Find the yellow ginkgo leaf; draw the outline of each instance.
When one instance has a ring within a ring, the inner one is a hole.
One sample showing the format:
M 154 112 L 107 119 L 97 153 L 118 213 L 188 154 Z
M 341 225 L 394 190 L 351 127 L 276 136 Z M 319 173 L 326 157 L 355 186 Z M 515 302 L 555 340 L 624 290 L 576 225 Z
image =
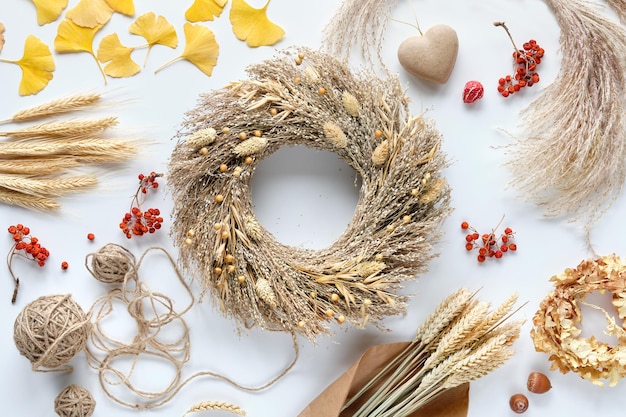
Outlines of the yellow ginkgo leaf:
M 245 40 L 249 47 L 268 46 L 277 43 L 285 34 L 284 30 L 279 26 L 269 20 L 266 13 L 270 0 L 260 9 L 254 8 L 243 0 L 232 0 L 231 7 L 230 16 L 233 32 L 239 40 Z
M 107 5 L 116 12 L 129 16 L 133 16 L 135 12 L 135 8 L 134 5 L 133 0 L 106 0 Z
M 22 71 L 22 76 L 19 87 L 19 94 L 23 96 L 36 94 L 48 85 L 49 81 L 54 77 L 52 73 L 55 68 L 54 60 L 49 47 L 38 38 L 30 34 L 25 41 L 24 50 L 22 58 L 16 61 L 12 60 L 0 59 L 0 62 L 5 62 L 19 65 Z
M 131 53 L 135 49 L 122 45 L 117 34 L 114 33 L 103 38 L 99 46 L 97 53 L 97 57 L 100 62 L 105 63 L 104 72 L 111 77 L 130 77 L 140 72 L 141 67 L 131 59 Z
M 36 9 L 37 15 L 37 21 L 40 26 L 50 23 L 58 19 L 63 10 L 68 6 L 68 0 L 33 0 Z
M 114 11 L 107 3 L 106 0 L 80 0 L 78 4 L 66 13 L 66 18 L 70 20 L 77 25 L 82 27 L 93 28 L 106 24 L 110 19 Z
M 185 11 L 185 17 L 189 22 L 213 21 L 215 17 L 219 17 L 223 10 L 228 0 L 194 0 L 193 4 Z
M 148 51 L 144 63 L 147 59 L 149 52 L 153 45 L 158 44 L 164 45 L 172 48 L 176 48 L 178 44 L 178 38 L 174 26 L 167 21 L 163 16 L 157 16 L 152 11 L 139 17 L 133 22 L 129 28 L 130 33 L 144 37 L 148 43 Z
M 59 24 L 56 36 L 54 42 L 54 47 L 57 52 L 62 53 L 69 53 L 86 52 L 93 56 L 104 78 L 105 84 L 107 83 L 106 75 L 103 70 L 93 50 L 93 42 L 95 35 L 101 28 L 101 26 L 97 26 L 93 28 L 79 26 L 70 20 L 64 20 Z
M 0 21 L 0 52 L 1 52 L 5 43 L 5 39 L 4 34 L 5 30 L 5 26 Z
M 213 68 L 217 63 L 217 59 L 219 54 L 219 46 L 216 41 L 214 33 L 209 29 L 199 24 L 192 24 L 188 22 L 184 24 L 184 32 L 186 43 L 185 48 L 182 54 L 158 68 L 155 73 L 176 61 L 184 59 L 192 63 L 204 73 L 211 77 Z

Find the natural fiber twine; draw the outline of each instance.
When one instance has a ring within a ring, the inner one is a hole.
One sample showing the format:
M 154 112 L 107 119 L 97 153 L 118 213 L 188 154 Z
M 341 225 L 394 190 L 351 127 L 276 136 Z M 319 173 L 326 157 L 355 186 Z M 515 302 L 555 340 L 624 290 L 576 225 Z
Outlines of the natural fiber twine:
M 55 412 L 61 417 L 88 417 L 92 416 L 96 405 L 96 403 L 89 391 L 75 384 L 72 384 L 67 387 L 55 398 L 54 407 Z
M 127 249 L 119 245 L 109 243 L 99 249 L 96 253 L 90 254 L 86 257 L 85 266 L 96 279 L 107 284 L 123 283 L 127 276 L 133 276 L 135 273 L 135 265 L 136 261 L 134 255 Z
M 64 366 L 80 351 L 84 348 L 92 328 L 88 317 L 70 295 L 53 295 L 49 296 L 43 296 L 29 303 L 16 318 L 14 326 L 14 341 L 18 351 L 30 361 L 34 371 L 55 371 L 65 371 L 73 368 Z

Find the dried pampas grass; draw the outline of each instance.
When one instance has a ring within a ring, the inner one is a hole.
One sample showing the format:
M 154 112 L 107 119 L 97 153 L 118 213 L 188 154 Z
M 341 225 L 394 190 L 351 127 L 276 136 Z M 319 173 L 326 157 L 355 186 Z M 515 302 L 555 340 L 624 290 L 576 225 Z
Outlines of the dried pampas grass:
M 133 156 L 137 151 L 137 144 L 132 140 L 111 138 L 106 133 L 118 124 L 117 117 L 104 117 L 93 119 L 64 121 L 48 120 L 37 124 L 0 131 L 0 136 L 6 139 L 0 142 L 0 202 L 40 211 L 45 211 L 60 208 L 56 199 L 69 193 L 81 191 L 97 184 L 97 175 L 72 175 L 72 170 L 81 166 L 97 164 L 118 164 Z M 38 119 L 45 119 L 92 107 L 101 101 L 100 94 L 87 94 L 58 99 L 41 105 L 20 111 L 0 124 L 29 122 Z
M 170 161 L 168 180 L 174 200 L 172 236 L 179 249 L 181 267 L 213 295 L 224 313 L 245 325 L 299 333 L 310 338 L 330 331 L 329 323 L 380 324 L 384 317 L 403 313 L 407 297 L 398 293 L 403 283 L 426 271 L 439 233 L 439 226 L 449 213 L 450 191 L 440 172 L 447 162 L 440 150 L 441 136 L 430 120 L 410 114 L 407 100 L 396 78 L 381 79 L 369 73 L 353 74 L 347 66 L 330 55 L 306 49 L 287 51 L 274 58 L 249 68 L 249 79 L 232 83 L 221 90 L 203 95 L 198 106 L 187 114 Z M 333 152 L 353 167 L 362 179 L 360 197 L 354 217 L 341 237 L 328 248 L 316 251 L 286 246 L 276 241 L 255 219 L 249 188 L 256 164 L 284 145 L 300 145 Z M 207 129 L 217 134 L 200 146 L 196 138 Z M 374 151 L 385 141 L 385 152 Z M 302 60 L 302 65 L 295 65 L 295 56 Z
M 626 142 L 624 124 L 624 100 L 626 96 L 625 72 L 626 68 L 626 32 L 623 27 L 603 17 L 587 3 L 579 0 L 545 0 L 554 12 L 561 29 L 562 65 L 555 81 L 544 90 L 541 95 L 523 111 L 523 135 L 509 149 L 513 183 L 527 199 L 543 207 L 547 216 L 561 216 L 584 223 L 587 230 L 599 219 L 621 191 L 626 177 Z M 614 1 L 610 4 L 623 16 L 625 11 L 624 1 Z

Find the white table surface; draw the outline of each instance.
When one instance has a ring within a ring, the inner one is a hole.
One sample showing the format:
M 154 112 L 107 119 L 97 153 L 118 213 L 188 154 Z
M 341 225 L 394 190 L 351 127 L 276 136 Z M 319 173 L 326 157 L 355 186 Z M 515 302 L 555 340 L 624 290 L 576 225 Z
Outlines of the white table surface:
M 179 416 L 194 403 L 208 400 L 232 402 L 247 410 L 249 416 L 293 417 L 371 345 L 410 339 L 416 327 L 441 299 L 457 288 L 480 289 L 479 296 L 496 304 L 516 290 L 526 305 L 517 316 L 527 318 L 513 358 L 504 367 L 472 384 L 469 417 L 514 415 L 507 406 L 510 394 L 524 392 L 527 373 L 538 370 L 549 374 L 554 388 L 543 396 L 532 396 L 528 416 L 622 415 L 626 381 L 613 388 L 599 388 L 573 374 L 550 372 L 546 354 L 535 352 L 529 335 L 532 317 L 542 299 L 551 289 L 549 277 L 593 255 L 586 246 L 581 225 L 543 217 L 539 209 L 524 202 L 508 183 L 507 158 L 500 146 L 510 142 L 500 129 L 518 132 L 519 113 L 557 74 L 559 67 L 558 27 L 547 5 L 540 1 L 426 1 L 400 2 L 393 10 L 393 19 L 414 22 L 413 8 L 423 30 L 440 23 L 451 25 L 459 34 L 459 53 L 454 71 L 445 86 L 425 83 L 407 74 L 397 62 L 396 48 L 404 38 L 417 34 L 412 27 L 390 20 L 384 44 L 383 57 L 393 72 L 398 74 L 416 113 L 426 109 L 444 135 L 443 149 L 452 162 L 445 174 L 451 186 L 453 212 L 443 226 L 444 237 L 435 249 L 441 255 L 432 262 L 429 270 L 406 288 L 413 295 L 406 316 L 387 319 L 388 333 L 371 328 L 337 327 L 334 336 L 321 336 L 316 343 L 300 339 L 301 357 L 291 372 L 272 387 L 260 393 L 247 393 L 210 378 L 194 381 L 165 406 L 143 413 L 152 416 Z M 111 79 L 105 87 L 93 59 L 86 54 L 54 54 L 57 67 L 50 85 L 36 96 L 19 97 L 17 88 L 21 74 L 17 67 L 0 63 L 0 120 L 26 107 L 78 92 L 95 91 L 104 93 L 107 100 L 125 102 L 122 106 L 102 109 L 103 114 L 120 116 L 120 131 L 147 138 L 144 152 L 122 168 L 104 173 L 98 189 L 62 199 L 62 209 L 53 216 L 0 205 L 1 228 L 20 222 L 29 226 L 52 254 L 44 269 L 17 259 L 13 267 L 23 280 L 17 304 L 9 304 L 13 284 L 5 268 L 0 281 L 0 387 L 0 403 L 6 416 L 53 416 L 53 399 L 69 382 L 87 387 L 97 400 L 96 416 L 132 416 L 137 412 L 115 404 L 104 396 L 94 371 L 87 367 L 83 353 L 72 360 L 75 370 L 72 374 L 32 373 L 29 362 L 19 354 L 13 343 L 13 321 L 26 303 L 42 295 L 70 293 L 86 309 L 107 289 L 93 279 L 84 268 L 84 256 L 110 242 L 123 244 L 137 255 L 154 244 L 175 252 L 169 237 L 171 197 L 163 187 L 149 201 L 166 213 L 164 230 L 154 235 L 128 241 L 116 226 L 130 203 L 138 172 L 166 171 L 174 136 L 184 112 L 194 107 L 198 95 L 244 77 L 246 66 L 272 56 L 275 50 L 294 45 L 319 46 L 323 27 L 338 7 L 339 0 L 296 1 L 272 0 L 268 15 L 285 29 L 286 37 L 274 47 L 249 48 L 233 36 L 227 10 L 217 21 L 205 23 L 215 32 L 221 51 L 212 77 L 207 77 L 187 62 L 179 62 L 155 75 L 153 69 L 182 52 L 184 11 L 191 1 L 135 0 L 136 16 L 151 11 L 165 16 L 177 29 L 180 40 L 178 50 L 155 46 L 145 69 L 133 78 Z M 359 192 L 354 186 L 354 171 L 334 156 L 302 148 L 283 149 L 261 163 L 253 182 L 254 209 L 262 222 L 282 243 L 319 249 L 336 239 L 349 221 Z M 191 360 L 184 373 L 210 369 L 230 376 L 243 384 L 256 385 L 265 382 L 292 359 L 291 336 L 254 330 L 239 334 L 234 323 L 222 317 L 214 304 L 204 301 L 186 316 L 191 328 Z M 540 84 L 506 100 L 496 92 L 497 79 L 510 71 L 510 43 L 505 33 L 491 22 L 505 20 L 519 44 L 533 37 L 545 48 Z M 7 27 L 3 58 L 20 58 L 26 35 L 34 34 L 52 47 L 58 22 L 38 27 L 32 2 L 1 0 L 0 19 Z M 481 231 L 489 231 L 502 217 L 517 233 L 518 252 L 480 265 L 464 248 L 464 235 L 458 226 L 465 219 Z M 592 231 L 592 239 L 598 254 L 626 254 L 623 213 L 626 209 L 626 198 L 623 194 Z M 150 285 L 181 295 L 163 257 L 153 255 L 144 275 Z M 132 19 L 117 14 L 95 39 L 116 31 L 126 46 L 142 42 L 126 30 Z M 480 79 L 486 87 L 485 97 L 470 107 L 460 97 L 466 80 Z M 603 338 L 600 314 L 585 308 L 585 334 Z M 158 381 L 164 374 L 148 366 L 141 374 L 149 381 Z M 0 240 L 0 254 L 8 252 L 12 242 L 8 234 Z M 63 259 L 71 263 L 68 271 L 59 269 Z M 96 233 L 95 242 L 84 238 L 88 232 Z M 259 7 L 264 1 L 256 0 L 250 3 Z

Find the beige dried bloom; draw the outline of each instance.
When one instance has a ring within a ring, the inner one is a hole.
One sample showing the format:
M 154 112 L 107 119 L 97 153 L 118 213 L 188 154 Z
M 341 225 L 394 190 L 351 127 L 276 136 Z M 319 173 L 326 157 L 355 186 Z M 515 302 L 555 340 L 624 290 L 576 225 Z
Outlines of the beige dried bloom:
M 387 162 L 389 155 L 389 144 L 388 140 L 385 140 L 379 144 L 375 149 L 372 155 L 371 159 L 375 166 L 381 166 Z
M 360 106 L 358 101 L 353 95 L 346 91 L 344 91 L 342 95 L 342 103 L 344 108 L 348 114 L 354 117 L 358 117 L 359 113 L 359 108 Z
M 333 144 L 337 148 L 341 149 L 346 147 L 347 143 L 347 139 L 344 133 L 341 128 L 332 122 L 326 122 L 323 127 L 324 133 L 329 142 Z
M 445 187 L 446 183 L 445 179 L 441 178 L 438 178 L 431 182 L 430 181 L 429 187 L 425 191 L 425 192 L 420 195 L 418 201 L 422 204 L 427 204 L 437 200 L 442 191 Z
M 267 280 L 263 278 L 259 278 L 256 282 L 254 287 L 257 294 L 261 300 L 262 300 L 271 307 L 274 308 L 277 306 L 276 296 L 271 286 Z
M 259 153 L 264 150 L 267 146 L 268 142 L 265 137 L 260 137 L 254 136 L 249 139 L 247 139 L 236 146 L 233 151 L 237 156 L 242 157 L 253 155 Z
M 5 35 L 4 37 L 5 27 L 4 25 L 1 21 L 0 24 L 0 50 L 1 52 L 5 43 Z
M 196 131 L 189 135 L 186 140 L 187 145 L 193 148 L 197 148 L 205 146 L 213 143 L 216 138 L 217 134 L 216 130 L 210 127 L 208 128 L 203 128 Z
M 321 78 L 318 72 L 314 67 L 310 66 L 308 66 L 304 71 L 304 79 L 307 84 L 311 85 L 319 82 Z
M 243 221 L 244 221 L 244 229 L 247 235 L 254 240 L 259 240 L 262 235 L 262 228 L 256 219 L 252 216 L 246 216 Z

